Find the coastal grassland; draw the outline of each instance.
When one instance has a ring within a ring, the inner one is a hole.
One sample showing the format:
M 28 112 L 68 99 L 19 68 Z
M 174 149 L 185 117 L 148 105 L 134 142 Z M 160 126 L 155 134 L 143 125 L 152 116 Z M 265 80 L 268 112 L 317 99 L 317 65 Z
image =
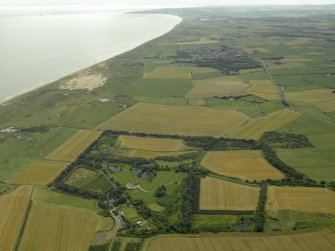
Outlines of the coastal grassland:
M 292 232 L 263 234 L 251 234 L 245 235 L 238 234 L 234 235 L 230 234 L 223 234 L 219 236 L 209 235 L 198 235 L 190 236 L 174 235 L 153 237 L 145 241 L 143 250 L 150 251 L 160 250 L 165 251 L 171 250 L 180 251 L 190 251 L 213 250 L 225 250 L 229 251 L 238 250 L 253 251 L 274 249 L 279 251 L 284 250 L 309 251 L 322 250 L 331 251 L 335 243 L 335 234 L 329 230 L 316 230 L 318 231 L 304 232 Z
M 101 132 L 97 131 L 83 130 L 82 129 L 77 131 L 74 135 L 61 145 L 50 153 L 47 155 L 46 159 L 50 160 L 63 161 L 70 162 L 75 160 L 85 149 L 101 135 Z
M 182 140 L 172 139 L 155 138 L 149 137 L 140 137 L 124 135 L 122 135 L 118 137 L 119 144 L 120 142 L 120 147 L 125 148 L 129 148 L 133 149 L 150 151 L 167 152 L 176 152 L 180 151 L 183 147 L 184 145 Z
M 131 88 L 130 88 L 124 93 L 133 97 L 138 100 L 145 98 L 154 100 L 159 98 L 159 99 L 163 98 L 184 97 L 188 91 L 192 88 L 192 80 L 178 79 L 140 79 L 133 84 Z
M 276 130 L 285 125 L 295 120 L 301 116 L 301 113 L 289 109 L 286 109 L 271 113 L 263 117 L 252 119 L 226 134 L 225 137 L 238 138 L 255 139 L 259 139 L 264 132 Z
M 307 90 L 295 92 L 289 92 L 285 94 L 288 100 L 292 100 L 297 101 L 311 103 L 315 105 L 323 112 L 330 112 L 335 111 L 335 93 L 333 93 L 331 89 L 314 89 L 310 90 Z
M 87 190 L 95 192 L 102 192 L 106 190 L 109 186 L 109 182 L 106 177 L 102 174 L 92 170 L 84 168 L 77 168 L 65 181 L 65 183 L 72 186 L 80 188 L 84 190 Z
M 0 206 L 1 210 L 0 225 L 0 250 L 13 250 L 20 233 L 29 203 L 30 199 L 30 195 L 32 191 L 32 186 L 20 186 L 14 190 L 9 193 L 0 196 Z
M 53 128 L 48 131 L 41 133 L 17 133 L 13 135 L 6 136 L 0 145 L 0 179 L 7 182 L 13 179 L 20 172 L 24 172 L 25 168 L 30 166 L 37 162 L 42 161 L 45 157 L 49 153 L 60 145 L 76 131 L 75 129 L 65 128 Z
M 31 164 L 26 167 L 22 172 L 18 172 L 15 177 L 11 180 L 10 179 L 10 183 L 17 184 L 47 184 L 53 181 L 56 176 L 64 169 L 65 169 L 68 164 L 64 162 L 46 160 L 42 160 Z
M 187 93 L 186 98 L 191 99 L 200 99 L 212 97 L 242 96 L 248 94 L 247 90 L 250 84 L 241 81 L 238 77 L 229 76 L 220 77 L 211 79 L 203 80 L 199 80 L 193 81 L 193 88 Z
M 278 92 L 272 81 L 268 80 L 250 80 L 250 82 L 252 85 L 248 90 L 249 93 L 259 97 L 263 98 L 267 100 L 278 100 L 279 98 L 277 95 Z
M 200 189 L 199 210 L 231 210 L 242 211 L 255 210 L 258 202 L 259 193 L 260 189 L 258 187 L 246 186 L 231 182 L 219 179 L 207 177 L 200 180 Z
M 125 130 L 132 132 L 143 132 L 150 133 L 183 135 L 196 136 L 221 136 L 234 127 L 245 121 L 248 117 L 239 112 L 233 110 L 213 109 L 204 107 L 192 106 L 173 106 L 143 103 L 138 103 L 110 120 L 106 121 L 97 128 L 104 130 L 104 129 Z
M 277 153 L 280 159 L 300 172 L 307 175 L 312 178 L 321 181 L 321 180 L 332 181 L 335 179 L 335 165 L 334 167 L 335 159 L 334 152 L 335 150 L 334 143 L 331 147 L 319 148 L 292 149 L 280 149 L 276 150 Z
M 64 126 L 71 127 L 90 129 L 94 129 L 98 125 L 116 115 L 124 110 L 124 108 L 118 104 L 112 103 L 105 104 L 98 101 L 92 104 L 83 106 L 79 108 L 66 119 L 63 123 Z M 127 104 L 127 102 L 123 102 L 125 103 Z
M 335 192 L 324 188 L 297 187 L 272 186 L 268 186 L 268 197 L 267 201 L 266 210 L 272 211 L 287 210 L 291 210 L 307 212 L 335 213 Z
M 272 166 L 264 159 L 261 151 L 255 150 L 239 150 L 235 151 L 217 151 L 207 152 L 200 164 L 210 171 L 219 174 L 227 176 L 234 177 L 244 180 L 264 180 L 269 179 L 278 180 L 284 178 L 284 175 L 277 169 Z
M 93 213 L 89 213 L 89 211 L 82 211 L 71 208 L 71 209 L 53 205 L 38 201 L 33 201 L 24 232 L 19 246 L 19 250 L 36 250 L 34 251 L 43 250 L 79 250 L 85 251 L 88 249 L 90 242 L 99 223 L 99 217 Z
M 186 67 L 166 66 L 158 66 L 151 72 L 145 72 L 143 76 L 144 79 L 148 78 L 161 79 L 192 79 L 192 74 L 195 73 L 210 73 L 215 72 L 218 70 L 212 68 L 202 67 Z

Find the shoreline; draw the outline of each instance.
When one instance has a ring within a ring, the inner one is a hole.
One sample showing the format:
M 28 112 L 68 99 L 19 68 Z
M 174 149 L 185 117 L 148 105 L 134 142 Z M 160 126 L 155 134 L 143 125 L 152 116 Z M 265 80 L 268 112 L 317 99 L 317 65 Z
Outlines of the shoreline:
M 125 51 L 119 53 L 107 59 L 94 63 L 87 67 L 79 69 L 70 73 L 57 78 L 56 79 L 46 83 L 41 84 L 35 87 L 21 92 L 15 95 L 9 97 L 2 100 L 0 100 L 0 107 L 3 107 L 7 105 L 12 101 L 17 98 L 21 96 L 45 87 L 54 83 L 62 79 L 72 76 L 81 71 L 86 70 L 90 68 L 103 63 L 116 57 L 134 50 L 139 47 L 143 46 L 143 45 L 161 37 L 167 34 L 173 30 L 179 25 L 182 23 L 183 19 L 182 17 L 174 15 L 162 14 L 145 14 L 148 15 L 153 15 L 166 16 L 175 17 L 179 19 L 179 22 L 176 24 L 170 29 L 164 33 L 160 35 L 149 40 L 147 40 L 132 48 Z M 128 15 L 135 14 L 133 11 L 133 13 L 129 12 L 124 12 L 124 14 Z M 141 11 L 136 11 L 137 13 L 136 14 L 141 14 Z

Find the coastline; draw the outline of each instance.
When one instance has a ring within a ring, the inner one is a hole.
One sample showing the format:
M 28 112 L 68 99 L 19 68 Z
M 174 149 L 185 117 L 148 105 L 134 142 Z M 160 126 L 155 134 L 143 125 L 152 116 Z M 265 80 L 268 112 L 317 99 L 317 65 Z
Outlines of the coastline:
M 46 83 L 41 84 L 35 87 L 28 89 L 10 97 L 0 100 L 0 107 L 3 107 L 9 104 L 9 103 L 23 95 L 28 94 L 35 91 L 50 85 L 60 80 L 71 76 L 76 74 L 77 73 L 88 69 L 103 63 L 112 59 L 116 57 L 124 54 L 134 50 L 137 48 L 142 46 L 169 33 L 182 23 L 183 19 L 182 17 L 174 15 L 162 14 L 151 14 L 143 13 L 149 15 L 153 15 L 166 16 L 175 17 L 179 19 L 177 24 L 175 24 L 172 28 L 168 30 L 164 33 L 159 35 L 159 36 L 153 38 L 145 41 L 137 45 L 136 46 L 125 51 L 123 51 L 111 57 L 101 61 L 94 63 L 87 67 L 79 69 L 68 74 L 64 75 L 61 76 L 53 80 Z M 130 14 L 141 14 L 142 11 L 136 11 L 136 13 L 134 12 L 125 12 L 123 13 L 127 15 Z

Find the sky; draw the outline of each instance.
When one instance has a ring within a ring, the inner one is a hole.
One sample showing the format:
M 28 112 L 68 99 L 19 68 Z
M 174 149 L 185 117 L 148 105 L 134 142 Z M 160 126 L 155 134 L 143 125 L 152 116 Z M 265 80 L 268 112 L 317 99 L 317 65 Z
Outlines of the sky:
M 222 5 L 266 5 L 270 4 L 277 5 L 284 5 L 315 4 L 335 4 L 335 0 L 270 0 L 227 0 L 0 0 L 0 5 L 29 5 L 27 6 L 36 5 L 97 5 L 102 4 L 104 5 L 141 7 L 150 6 L 161 6 L 166 7 L 171 6 L 175 7 L 180 6 L 199 6 Z

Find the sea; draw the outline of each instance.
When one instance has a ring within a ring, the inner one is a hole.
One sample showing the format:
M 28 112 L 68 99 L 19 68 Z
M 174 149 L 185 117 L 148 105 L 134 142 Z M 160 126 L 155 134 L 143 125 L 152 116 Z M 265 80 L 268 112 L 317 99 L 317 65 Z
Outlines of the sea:
M 0 103 L 44 84 L 49 83 L 69 74 L 125 52 L 166 33 L 172 29 L 182 20 L 178 17 L 169 15 L 143 14 L 128 14 L 132 9 L 61 7 L 0 7 Z

